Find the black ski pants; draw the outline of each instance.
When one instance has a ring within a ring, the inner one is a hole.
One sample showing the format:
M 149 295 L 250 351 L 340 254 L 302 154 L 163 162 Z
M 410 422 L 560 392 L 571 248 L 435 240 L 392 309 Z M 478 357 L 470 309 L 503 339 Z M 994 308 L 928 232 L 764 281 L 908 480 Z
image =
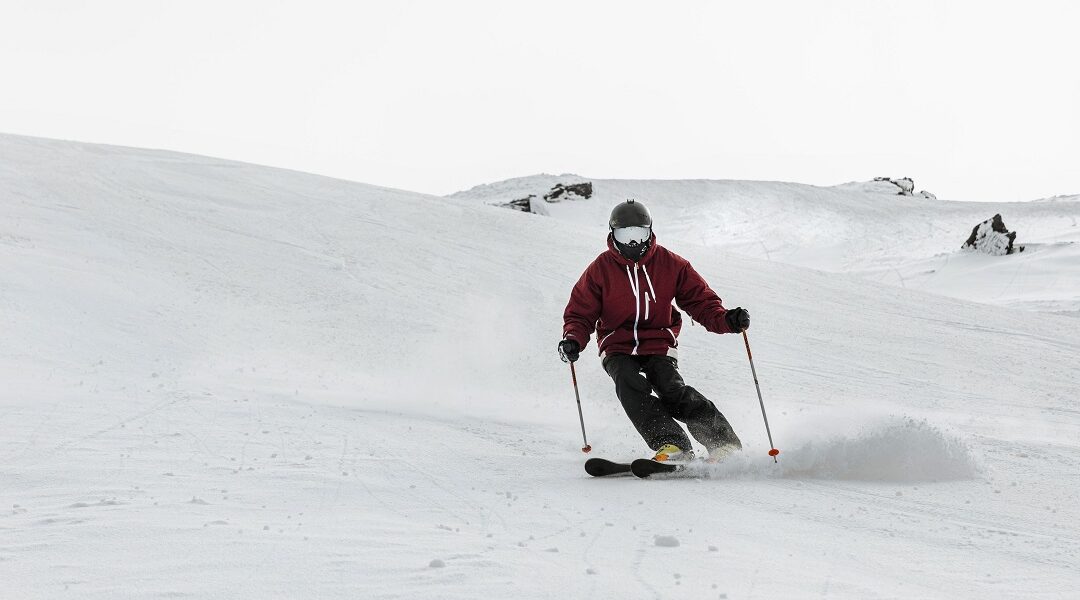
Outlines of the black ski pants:
M 727 444 L 733 444 L 741 448 L 741 443 L 727 420 L 714 404 L 695 389 L 685 384 L 677 369 L 677 360 L 669 356 L 612 354 L 603 358 L 603 366 L 614 381 L 617 395 L 627 415 L 650 448 L 655 450 L 666 444 L 673 444 L 687 451 L 693 447 L 686 433 L 676 420 L 686 423 L 691 435 L 708 449 Z

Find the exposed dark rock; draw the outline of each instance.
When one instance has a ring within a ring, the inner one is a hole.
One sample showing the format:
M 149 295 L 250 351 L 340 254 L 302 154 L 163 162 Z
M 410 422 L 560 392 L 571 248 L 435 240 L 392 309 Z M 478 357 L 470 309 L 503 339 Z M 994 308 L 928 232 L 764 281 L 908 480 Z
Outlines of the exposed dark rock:
M 992 218 L 978 224 L 962 247 L 963 249 L 976 250 L 992 255 L 1000 256 L 1024 251 L 1024 246 L 1014 246 L 1016 232 L 1007 231 L 1000 214 L 995 214 Z
M 910 178 L 906 177 L 898 179 L 894 179 L 887 177 L 875 177 L 873 181 L 883 181 L 891 183 L 895 185 L 901 190 L 897 192 L 897 195 L 902 195 L 909 196 L 913 195 L 914 187 L 914 181 Z
M 524 212 L 532 212 L 531 204 L 535 196 L 531 194 L 529 196 L 511 201 L 503 205 L 505 207 Z
M 918 193 L 922 196 L 922 197 L 933 200 L 937 200 L 937 196 L 929 191 L 923 190 Z
M 590 198 L 593 193 L 593 186 L 591 182 L 582 182 L 580 183 L 567 184 L 559 183 L 554 185 L 549 192 L 543 196 L 544 200 L 550 203 L 559 202 L 563 200 L 577 200 Z M 524 212 L 545 214 L 543 209 L 534 204 L 537 198 L 536 194 L 529 194 L 527 197 L 516 199 L 500 204 L 500 206 Z
M 544 200 L 551 202 L 557 202 L 566 199 L 574 200 L 579 199 L 587 199 L 591 197 L 593 193 L 593 187 L 591 182 L 584 182 L 580 183 L 564 185 L 560 183 L 555 185 L 550 192 L 544 195 Z

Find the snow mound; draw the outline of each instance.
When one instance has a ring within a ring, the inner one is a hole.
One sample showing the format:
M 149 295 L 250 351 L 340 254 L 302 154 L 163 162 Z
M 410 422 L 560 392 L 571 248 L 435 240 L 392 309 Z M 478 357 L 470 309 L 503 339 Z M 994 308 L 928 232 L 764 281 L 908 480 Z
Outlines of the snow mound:
M 667 535 L 656 535 L 654 538 L 654 545 L 661 547 L 676 547 L 680 546 L 680 542 L 675 536 Z
M 978 464 L 968 447 L 959 439 L 921 420 L 905 419 L 900 422 L 889 423 L 870 428 L 854 436 L 812 440 L 794 450 L 785 451 L 781 456 L 781 469 L 783 477 L 801 477 L 827 479 L 906 482 L 972 479 L 979 471 Z

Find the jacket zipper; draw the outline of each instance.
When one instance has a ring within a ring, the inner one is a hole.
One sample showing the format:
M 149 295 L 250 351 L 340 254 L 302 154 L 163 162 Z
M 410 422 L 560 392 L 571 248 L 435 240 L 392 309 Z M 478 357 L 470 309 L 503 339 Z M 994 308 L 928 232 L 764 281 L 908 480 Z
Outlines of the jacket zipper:
M 634 269 L 634 286 L 636 306 L 636 310 L 634 328 L 633 332 L 635 341 L 635 346 L 632 354 L 636 355 L 639 347 L 638 328 L 640 317 L 641 308 L 640 283 L 638 276 L 638 264 L 635 262 Z
M 639 345 L 638 330 L 638 325 L 641 314 L 641 299 L 638 275 L 638 266 L 636 262 L 634 265 L 634 275 L 630 274 L 629 266 L 626 266 L 626 271 L 631 288 L 635 298 L 635 319 L 633 328 L 633 332 L 635 344 L 631 354 L 636 356 Z

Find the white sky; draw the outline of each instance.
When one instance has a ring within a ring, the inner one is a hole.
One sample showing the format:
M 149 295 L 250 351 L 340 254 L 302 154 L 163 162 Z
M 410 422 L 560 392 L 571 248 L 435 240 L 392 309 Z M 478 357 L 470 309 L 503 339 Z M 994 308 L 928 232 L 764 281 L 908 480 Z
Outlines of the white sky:
M 280 166 L 417 191 L 444 194 L 490 181 L 541 172 L 572 172 L 591 177 L 768 179 L 830 184 L 878 176 L 912 176 L 918 188 L 964 200 L 1019 200 L 1080 192 L 1080 11 L 1076 2 L 903 1 L 633 2 L 510 2 L 32 1 L 0 1 L 0 132 L 172 149 Z

